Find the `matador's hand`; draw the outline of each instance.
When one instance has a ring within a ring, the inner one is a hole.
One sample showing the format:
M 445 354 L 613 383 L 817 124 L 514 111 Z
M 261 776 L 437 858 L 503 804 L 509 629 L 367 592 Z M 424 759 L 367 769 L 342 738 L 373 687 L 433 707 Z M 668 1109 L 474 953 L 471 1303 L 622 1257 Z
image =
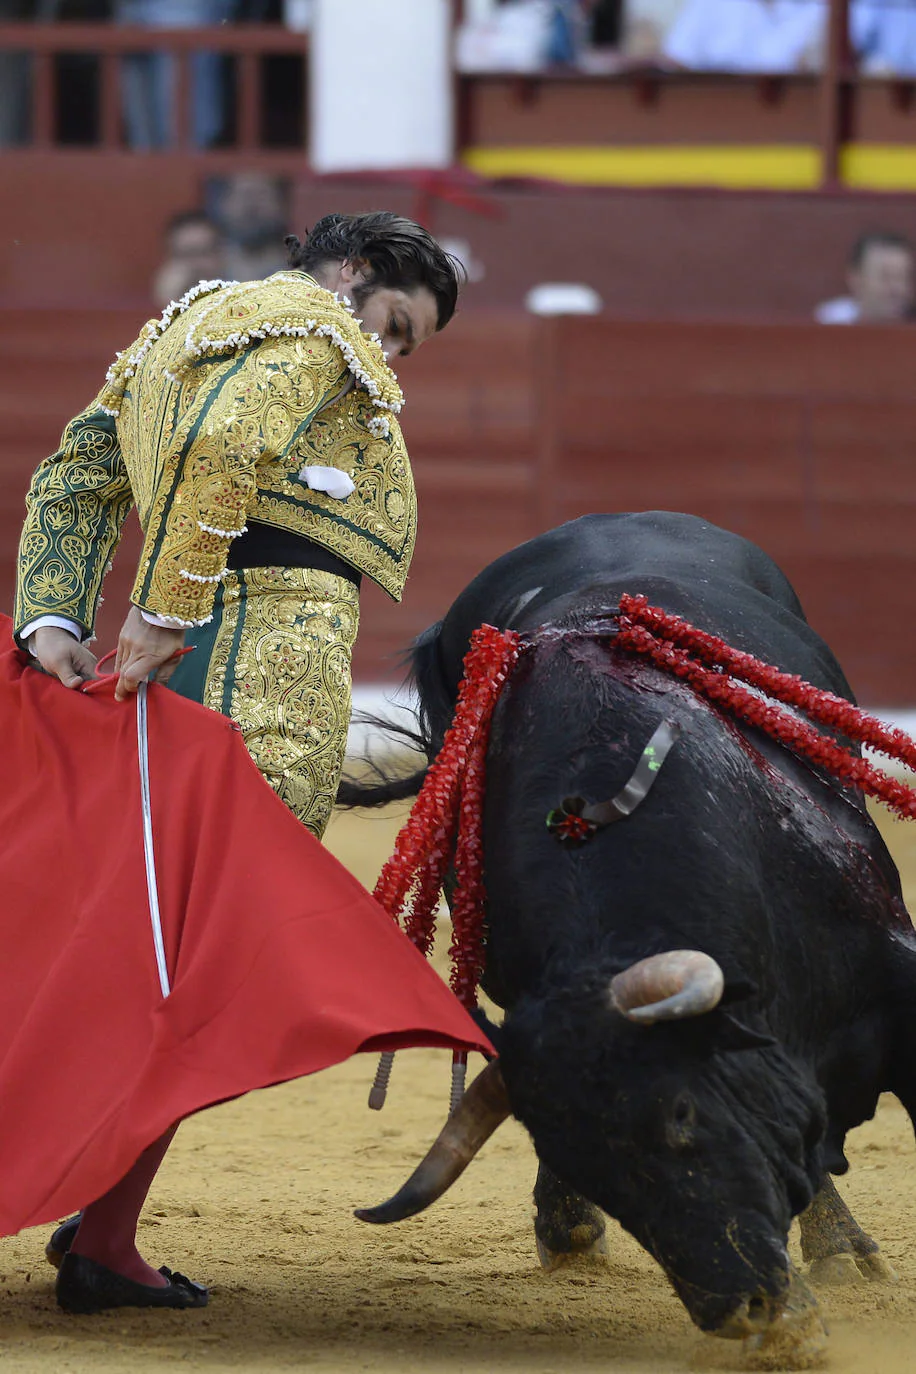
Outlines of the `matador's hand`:
M 129 613 L 120 634 L 114 669 L 119 675 L 115 693 L 116 699 L 122 701 L 137 690 L 140 682 L 147 678 L 163 682 L 167 681 L 177 664 L 176 656 L 184 644 L 184 630 L 172 629 L 149 624 L 134 605 Z M 175 657 L 175 662 L 168 662 Z
M 29 638 L 29 649 L 40 665 L 46 672 L 57 677 L 67 688 L 79 688 L 83 682 L 96 678 L 96 658 L 89 649 L 67 630 L 59 627 L 47 625 L 36 629 Z

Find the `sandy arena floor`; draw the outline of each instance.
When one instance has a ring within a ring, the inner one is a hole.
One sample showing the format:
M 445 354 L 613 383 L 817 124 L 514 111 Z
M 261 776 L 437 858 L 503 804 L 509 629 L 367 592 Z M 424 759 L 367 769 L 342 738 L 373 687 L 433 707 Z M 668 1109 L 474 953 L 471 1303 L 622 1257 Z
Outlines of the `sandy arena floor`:
M 448 1056 L 414 1050 L 398 1059 L 385 1112 L 371 1113 L 365 1104 L 374 1061 L 362 1056 L 336 1070 L 209 1111 L 184 1124 L 156 1185 L 142 1223 L 141 1241 L 150 1260 L 171 1264 L 212 1285 L 212 1304 L 203 1312 L 66 1317 L 53 1305 L 53 1272 L 43 1261 L 44 1230 L 0 1241 L 0 1358 L 4 1374 L 114 1374 L 170 1368 L 338 1371 L 503 1371 L 560 1374 L 570 1369 L 617 1374 L 741 1369 L 735 1346 L 696 1333 L 655 1264 L 612 1222 L 609 1263 L 543 1275 L 536 1262 L 530 1218 L 535 1161 L 526 1135 L 514 1122 L 504 1126 L 449 1195 L 426 1215 L 394 1228 L 365 1227 L 351 1217 L 352 1206 L 379 1201 L 393 1191 L 442 1124 L 447 1096 Z M 828 1368 L 836 1374 L 909 1374 L 916 1364 L 916 1152 L 908 1119 L 890 1098 L 852 1141 L 850 1175 L 838 1184 L 862 1224 L 878 1238 L 900 1277 L 897 1285 L 862 1284 L 820 1291 L 832 1335 Z M 370 885 L 389 848 L 396 823 L 389 818 L 343 817 L 330 830 L 330 846 Z M 887 829 L 916 911 L 916 829 L 899 824 Z

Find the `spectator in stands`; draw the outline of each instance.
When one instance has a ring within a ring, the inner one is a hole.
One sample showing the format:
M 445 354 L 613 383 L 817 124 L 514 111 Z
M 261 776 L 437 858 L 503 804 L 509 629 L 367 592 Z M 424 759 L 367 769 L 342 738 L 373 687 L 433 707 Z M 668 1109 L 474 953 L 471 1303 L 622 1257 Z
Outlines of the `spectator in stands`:
M 166 230 L 166 256 L 155 275 L 153 283 L 153 298 L 162 307 L 180 298 L 201 280 L 213 280 L 225 277 L 225 254 L 223 238 L 219 227 L 203 210 L 189 210 L 176 215 L 170 220 Z
M 624 67 L 649 65 L 656 66 L 663 63 L 663 45 L 665 37 L 682 7 L 684 0 L 625 0 L 625 8 L 621 30 L 620 48 Z
M 864 0 L 861 6 L 862 14 L 856 40 L 860 68 L 868 74 L 881 75 L 913 76 L 916 72 L 916 4 L 909 0 Z
M 461 71 L 533 71 L 554 65 L 575 66 L 594 71 L 615 70 L 619 64 L 617 53 L 621 35 L 624 0 L 479 0 L 465 6 L 465 17 L 456 34 L 456 64 Z
M 589 24 L 588 31 L 588 39 L 595 48 L 618 48 L 621 42 L 623 23 L 624 0 L 592 0 L 591 6 L 587 10 Z
M 678 67 L 694 70 L 779 74 L 820 70 L 823 66 L 828 12 L 827 0 L 686 0 L 662 42 L 662 58 Z M 849 8 L 850 39 L 854 52 L 862 53 L 870 41 L 877 49 L 883 21 L 884 0 L 851 0 Z
M 548 65 L 573 65 L 579 56 L 584 38 L 584 12 L 579 0 L 552 0 L 548 13 L 547 41 L 545 57 Z
M 125 117 L 130 147 L 138 149 L 160 148 L 175 143 L 177 131 L 175 123 L 177 76 L 175 59 L 164 53 L 147 53 L 128 55 L 122 66 Z M 237 0 L 114 0 L 114 17 L 119 24 L 166 29 L 198 28 L 222 24 L 234 18 Z M 215 52 L 196 52 L 191 59 L 191 142 L 198 147 L 212 146 L 223 135 L 226 112 L 225 59 Z
M 821 65 L 827 8 L 822 0 L 687 0 L 664 39 L 663 56 L 677 66 L 694 70 L 782 73 L 815 69 Z
M 815 310 L 815 319 L 824 324 L 883 323 L 902 321 L 912 317 L 914 305 L 914 252 L 912 243 L 901 235 L 886 230 L 866 233 L 856 241 L 851 252 L 847 270 L 849 295 L 822 302 Z
M 266 277 L 286 266 L 284 239 L 288 227 L 287 186 L 284 180 L 264 173 L 246 172 L 229 177 L 222 184 L 214 214 L 224 237 L 226 273 L 230 278 L 245 281 Z
M 31 78 L 31 57 L 24 52 L 0 51 L 0 147 L 25 143 L 29 135 Z M 0 25 L 14 21 L 46 22 L 57 18 L 59 6 L 58 0 L 0 0 Z
M 29 59 L 26 54 L 2 51 L 0 55 L 0 146 L 20 144 L 26 140 L 28 124 L 28 101 L 30 82 Z M 0 24 L 5 24 L 13 20 L 30 19 L 34 17 L 24 0 L 0 0 Z

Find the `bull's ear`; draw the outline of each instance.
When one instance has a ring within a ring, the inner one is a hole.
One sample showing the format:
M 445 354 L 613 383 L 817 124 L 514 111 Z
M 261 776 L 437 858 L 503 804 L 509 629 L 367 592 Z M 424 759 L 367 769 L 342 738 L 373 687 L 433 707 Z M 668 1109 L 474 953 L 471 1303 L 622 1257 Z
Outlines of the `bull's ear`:
M 503 1037 L 502 1026 L 491 1021 L 480 1007 L 476 1007 L 470 1013 L 472 1018 L 481 1030 L 485 1033 L 497 1052 L 497 1056 L 501 1054 Z
M 757 984 L 747 978 L 727 978 L 719 1005 L 724 1006 L 747 1000 L 756 996 L 758 992 Z
M 730 1052 L 762 1048 L 778 1044 L 777 1040 L 769 1031 L 757 1030 L 743 1022 L 729 1012 L 722 1012 L 719 1021 L 719 1029 L 722 1033 L 721 1048 Z
M 717 1033 L 723 1036 L 722 1048 L 728 1051 L 736 1051 L 766 1047 L 777 1043 L 776 1038 L 765 1029 L 756 1029 L 731 1011 L 725 1009 L 749 1001 L 758 995 L 758 987 L 752 980 L 745 977 L 727 979 L 719 1004 Z M 746 1015 L 755 1015 L 749 1007 Z

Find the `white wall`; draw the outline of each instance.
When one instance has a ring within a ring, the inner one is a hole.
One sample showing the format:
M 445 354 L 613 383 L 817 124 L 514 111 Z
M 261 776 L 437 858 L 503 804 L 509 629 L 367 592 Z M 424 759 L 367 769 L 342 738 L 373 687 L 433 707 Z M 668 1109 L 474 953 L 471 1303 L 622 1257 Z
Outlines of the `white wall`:
M 315 0 L 311 54 L 311 163 L 318 172 L 448 166 L 453 157 L 453 122 L 451 68 L 451 9 L 448 0 Z

